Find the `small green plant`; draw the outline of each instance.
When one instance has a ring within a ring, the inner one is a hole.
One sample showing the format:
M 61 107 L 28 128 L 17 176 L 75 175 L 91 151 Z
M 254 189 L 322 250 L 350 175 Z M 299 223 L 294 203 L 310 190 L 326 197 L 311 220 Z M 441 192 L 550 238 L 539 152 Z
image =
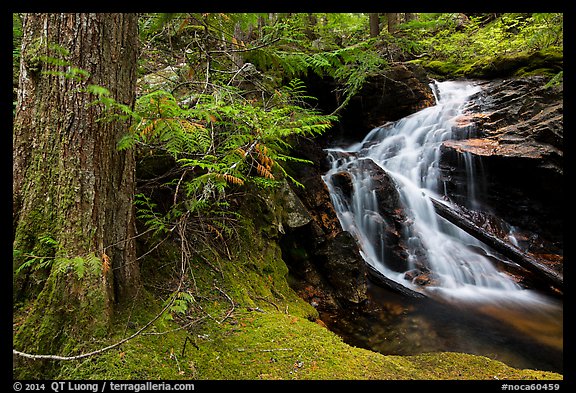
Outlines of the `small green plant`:
M 16 249 L 13 250 L 13 257 L 14 261 L 24 260 L 13 273 L 20 274 L 24 271 L 33 271 L 44 270 L 52 266 L 54 260 L 54 256 L 59 244 L 51 235 L 43 234 L 38 237 L 38 246 L 44 250 L 43 255 L 36 255 Z
M 549 80 L 544 87 L 545 89 L 560 85 L 563 83 L 563 71 L 561 71 L 558 73 Z
M 14 272 L 15 275 L 23 274 L 23 272 L 27 272 L 48 271 L 48 269 L 54 269 L 59 273 L 66 273 L 73 272 L 77 275 L 78 279 L 82 279 L 86 274 L 99 275 L 102 269 L 102 261 L 93 254 L 84 256 L 66 257 L 58 255 L 62 250 L 59 242 L 50 235 L 45 234 L 38 237 L 38 248 L 42 248 L 43 252 L 37 255 L 25 252 L 15 249 L 13 251 L 13 257 L 15 261 L 25 259 Z
M 101 275 L 103 265 L 101 260 L 93 254 L 91 254 L 84 256 L 76 256 L 71 258 L 61 257 L 55 258 L 53 268 L 59 273 L 68 273 L 72 272 L 76 274 L 77 278 L 80 280 L 87 276 L 97 277 Z

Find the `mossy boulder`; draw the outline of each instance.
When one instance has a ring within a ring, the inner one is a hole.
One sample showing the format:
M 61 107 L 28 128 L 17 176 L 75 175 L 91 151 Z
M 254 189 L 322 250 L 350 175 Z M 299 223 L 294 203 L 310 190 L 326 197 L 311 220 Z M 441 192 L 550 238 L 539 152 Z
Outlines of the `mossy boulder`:
M 539 51 L 504 54 L 497 54 L 493 56 L 487 56 L 471 61 L 460 63 L 449 60 L 419 60 L 418 63 L 422 65 L 430 74 L 433 77 L 445 79 L 462 78 L 492 79 L 510 77 L 521 77 L 537 75 L 541 75 L 551 77 L 563 70 L 563 48 L 551 47 Z
M 489 79 L 506 77 L 511 76 L 516 76 L 541 75 L 552 76 L 563 70 L 563 53 L 560 49 L 549 48 L 532 53 L 524 52 L 513 54 L 505 54 L 481 59 L 467 67 L 463 67 L 460 71 L 462 75 L 467 77 Z

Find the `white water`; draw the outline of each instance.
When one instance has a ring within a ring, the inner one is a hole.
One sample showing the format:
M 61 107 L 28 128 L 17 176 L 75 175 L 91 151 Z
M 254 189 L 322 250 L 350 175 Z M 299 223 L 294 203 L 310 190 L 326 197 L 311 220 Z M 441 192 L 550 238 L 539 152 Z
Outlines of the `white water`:
M 457 299 L 466 302 L 502 302 L 539 304 L 547 301 L 531 291 L 523 289 L 504 273 L 499 271 L 488 258 L 470 249 L 469 245 L 484 247 L 478 241 L 436 214 L 429 196 L 442 200 L 443 186 L 439 181 L 439 162 L 440 146 L 443 141 L 453 138 L 452 127 L 468 98 L 481 89 L 471 83 L 446 81 L 437 83 L 437 104 L 398 121 L 393 124 L 376 128 L 367 135 L 362 142 L 338 149 L 328 149 L 332 162 L 332 168 L 323 178 L 330 190 L 333 202 L 344 230 L 351 232 L 358 241 L 364 259 L 386 276 L 412 289 L 451 300 Z M 377 226 L 386 224 L 386 218 L 381 216 L 371 184 L 370 173 L 349 170 L 361 159 L 371 159 L 385 170 L 393 178 L 400 193 L 401 201 L 413 219 L 415 236 L 409 240 L 408 244 L 414 243 L 408 263 L 415 259 L 416 251 L 423 246 L 427 255 L 428 267 L 440 280 L 423 288 L 404 278 L 404 272 L 394 271 L 387 266 L 383 251 L 386 246 L 376 234 L 383 232 Z M 332 175 L 342 171 L 349 172 L 352 177 L 353 189 L 352 199 L 349 203 L 335 190 L 331 180 Z M 471 171 L 468 179 L 471 183 L 476 181 Z M 354 154 L 344 155 L 338 152 L 349 152 Z

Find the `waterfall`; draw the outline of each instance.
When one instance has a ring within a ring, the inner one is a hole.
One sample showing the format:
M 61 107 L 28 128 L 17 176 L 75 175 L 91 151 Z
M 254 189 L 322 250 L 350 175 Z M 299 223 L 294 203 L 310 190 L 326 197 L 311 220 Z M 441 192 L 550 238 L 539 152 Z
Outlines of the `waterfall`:
M 362 255 L 366 261 L 387 277 L 409 288 L 436 295 L 460 298 L 486 296 L 511 299 L 526 292 L 506 274 L 498 270 L 489 259 L 469 246 L 483 247 L 478 241 L 436 214 L 429 197 L 442 201 L 445 192 L 440 175 L 440 147 L 443 141 L 454 138 L 452 128 L 468 98 L 481 89 L 472 83 L 457 81 L 435 82 L 433 90 L 437 99 L 436 105 L 422 110 L 398 121 L 375 128 L 367 134 L 363 141 L 346 147 L 326 149 L 333 167 L 322 177 L 330 191 L 331 197 L 343 229 L 352 233 L 359 243 Z M 391 266 L 386 251 L 389 246 L 382 235 L 390 221 L 382 212 L 375 194 L 372 175 L 361 163 L 369 159 L 385 171 L 393 181 L 398 191 L 400 202 L 410 217 L 411 228 L 403 233 L 407 252 L 405 269 Z M 433 281 L 425 286 L 415 284 L 412 276 L 405 272 L 423 268 L 432 273 Z M 351 183 L 350 195 L 346 196 L 337 191 L 334 183 L 336 174 L 346 173 Z M 472 162 L 467 158 L 469 197 L 474 198 L 475 181 Z

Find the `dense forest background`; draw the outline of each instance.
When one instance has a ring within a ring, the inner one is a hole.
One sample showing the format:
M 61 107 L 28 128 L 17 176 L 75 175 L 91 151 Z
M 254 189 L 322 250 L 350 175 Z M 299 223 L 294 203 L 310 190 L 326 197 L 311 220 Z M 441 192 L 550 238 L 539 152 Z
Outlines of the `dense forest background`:
M 542 75 L 550 87 L 563 83 L 563 13 L 174 13 L 134 15 L 116 19 L 106 13 L 83 24 L 81 17 L 13 14 L 13 98 L 14 132 L 13 249 L 14 376 L 18 378 L 174 379 L 379 378 L 452 378 L 451 369 L 435 370 L 440 358 L 394 359 L 403 364 L 402 373 L 381 355 L 349 348 L 323 326 L 316 310 L 294 293 L 279 244 L 294 201 L 291 190 L 304 187 L 294 168 L 312 164 L 293 149 L 301 139 L 325 137 L 336 129 L 349 103 L 362 92 L 368 80 L 399 64 L 416 67 L 432 79 L 485 79 Z M 448 363 L 470 362 L 470 377 L 481 378 L 495 370 L 511 377 L 520 371 L 459 354 L 441 354 Z M 331 98 L 321 101 L 309 87 L 320 80 L 331 89 L 320 94 Z M 88 150 L 103 153 L 91 159 L 74 153 Z M 47 26 L 63 26 L 41 36 L 43 17 Z M 109 181 L 123 186 L 113 190 L 100 185 Z

